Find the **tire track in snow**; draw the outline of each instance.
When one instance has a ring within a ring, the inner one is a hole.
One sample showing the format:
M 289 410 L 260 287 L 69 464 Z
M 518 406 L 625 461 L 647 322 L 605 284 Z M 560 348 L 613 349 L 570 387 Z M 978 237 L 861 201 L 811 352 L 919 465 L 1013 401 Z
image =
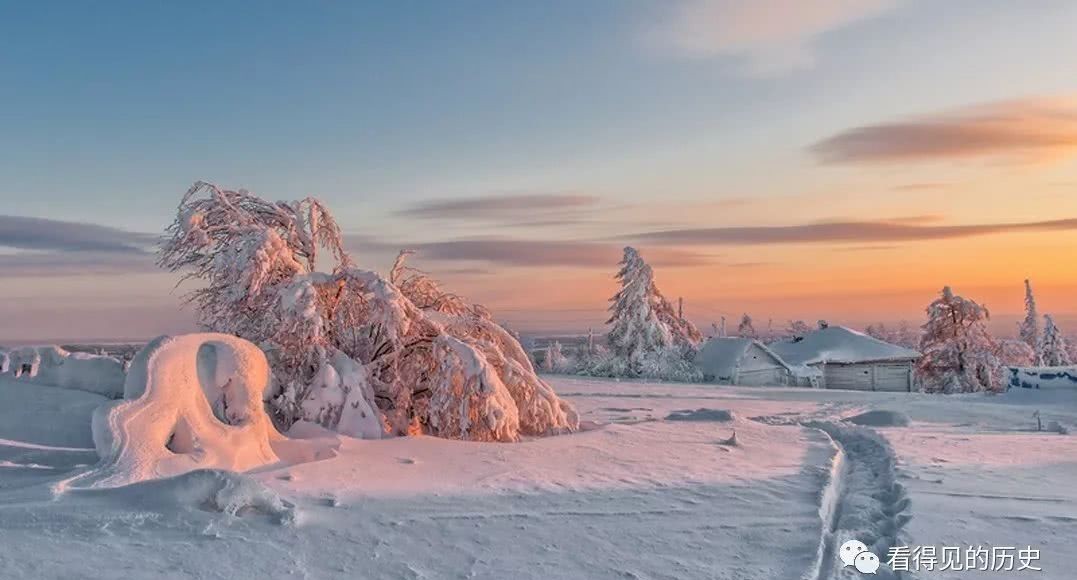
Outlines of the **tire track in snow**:
M 911 517 L 909 513 L 910 503 L 904 487 L 896 481 L 895 456 L 886 439 L 870 428 L 844 425 L 828 421 L 804 422 L 803 427 L 817 429 L 827 436 L 835 448 L 826 484 L 821 495 L 820 514 L 822 525 L 816 560 L 804 576 L 804 580 L 831 580 L 839 578 L 858 578 L 862 575 L 851 567 L 844 568 L 839 565 L 835 547 L 849 540 L 860 540 L 885 563 L 889 549 L 898 544 L 898 536 Z M 874 579 L 903 578 L 882 565 Z

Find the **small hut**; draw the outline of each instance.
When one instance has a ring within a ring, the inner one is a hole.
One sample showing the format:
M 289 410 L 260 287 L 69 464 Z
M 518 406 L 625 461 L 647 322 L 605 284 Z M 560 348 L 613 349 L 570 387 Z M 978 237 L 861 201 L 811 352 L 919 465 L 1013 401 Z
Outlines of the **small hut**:
M 697 355 L 695 361 L 707 381 L 736 385 L 761 386 L 775 386 L 795 384 L 791 369 L 781 358 L 765 345 L 755 339 L 736 337 L 716 337 L 708 340 Z

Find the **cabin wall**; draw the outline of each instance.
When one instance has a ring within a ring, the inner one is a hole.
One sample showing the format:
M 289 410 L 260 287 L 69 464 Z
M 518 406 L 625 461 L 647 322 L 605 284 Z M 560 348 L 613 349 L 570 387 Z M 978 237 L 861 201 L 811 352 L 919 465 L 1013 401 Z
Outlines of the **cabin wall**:
M 789 380 L 787 371 L 783 368 L 779 367 L 773 367 L 771 368 L 764 368 L 748 371 L 742 371 L 738 373 L 735 384 L 749 386 L 780 386 L 788 384 Z
M 779 386 L 788 384 L 790 379 L 789 371 L 770 354 L 754 343 L 746 350 L 739 363 L 734 383 L 739 385 L 754 386 Z
M 829 389 L 906 392 L 911 391 L 912 381 L 912 362 L 882 362 L 872 363 L 838 364 L 831 363 L 823 366 L 824 386 Z

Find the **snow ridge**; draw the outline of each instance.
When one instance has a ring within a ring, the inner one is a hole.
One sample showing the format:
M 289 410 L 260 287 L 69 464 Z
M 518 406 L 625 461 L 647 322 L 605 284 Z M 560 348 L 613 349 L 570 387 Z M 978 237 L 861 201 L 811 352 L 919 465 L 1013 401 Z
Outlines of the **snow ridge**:
M 804 580 L 825 580 L 829 575 L 834 555 L 834 538 L 840 514 L 841 498 L 844 491 L 844 483 L 848 476 L 846 457 L 843 447 L 825 430 L 819 429 L 827 438 L 835 451 L 832 457 L 827 479 L 821 494 L 820 508 L 819 512 L 822 523 L 821 533 L 816 558 L 812 566 L 804 576 Z

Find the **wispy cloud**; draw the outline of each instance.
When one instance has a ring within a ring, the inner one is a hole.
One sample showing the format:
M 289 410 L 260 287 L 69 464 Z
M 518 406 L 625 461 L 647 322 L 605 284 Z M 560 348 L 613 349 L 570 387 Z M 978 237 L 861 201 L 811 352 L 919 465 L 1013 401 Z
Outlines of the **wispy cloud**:
M 102 275 L 152 273 L 161 271 L 155 264 L 153 254 L 126 252 L 35 252 L 0 253 L 0 272 L 7 277 L 40 277 L 86 275 Z
M 732 57 L 742 59 L 746 65 L 745 72 L 754 76 L 773 76 L 813 66 L 816 60 L 814 45 L 821 35 L 885 13 L 897 5 L 898 0 L 683 0 L 666 4 L 673 9 L 649 35 L 649 39 L 688 57 Z
M 601 267 L 608 268 L 617 263 L 623 252 L 623 247 L 618 244 L 584 241 L 528 240 L 501 238 L 455 240 L 418 244 L 407 246 L 418 251 L 420 257 L 449 261 L 473 261 L 502 266 L 527 267 Z M 645 248 L 641 251 L 645 251 L 649 261 L 657 265 L 670 267 L 697 266 L 709 263 L 713 257 L 690 251 L 657 247 Z
M 846 130 L 814 144 L 809 149 L 822 163 L 880 163 L 996 157 L 1022 162 L 1042 161 L 1072 155 L 1077 149 L 1077 97 L 1016 100 L 975 106 L 916 119 L 856 127 Z
M 533 193 L 478 196 L 424 201 L 396 212 L 401 216 L 426 219 L 483 220 L 513 218 L 531 218 L 551 213 L 592 207 L 599 203 L 599 198 L 591 195 L 560 193 Z
M 853 221 L 784 226 L 761 226 L 682 229 L 636 234 L 632 239 L 659 244 L 682 245 L 743 245 L 854 242 L 866 243 L 950 239 L 1004 233 L 1077 230 L 1077 218 L 1033 222 L 960 225 L 929 225 L 922 223 L 909 223 L 870 221 Z
M 89 223 L 64 221 L 33 217 L 0 215 L 0 246 L 29 250 L 39 250 L 73 252 L 96 252 L 137 254 L 146 252 L 146 248 L 153 243 L 153 236 Z
M 93 274 L 114 274 L 156 271 L 150 250 L 154 236 L 90 223 L 64 221 L 33 217 L 0 215 L 0 248 L 15 249 L 0 253 L 0 271 L 6 277 Z

